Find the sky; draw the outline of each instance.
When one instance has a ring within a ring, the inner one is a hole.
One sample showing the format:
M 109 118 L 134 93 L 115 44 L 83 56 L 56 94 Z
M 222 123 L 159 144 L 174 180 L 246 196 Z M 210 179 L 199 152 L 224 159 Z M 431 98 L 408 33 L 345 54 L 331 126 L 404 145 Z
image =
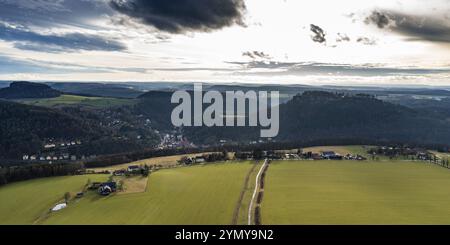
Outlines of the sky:
M 145 81 L 208 82 L 224 82 L 284 84 L 331 85 L 423 85 L 450 86 L 450 0 L 370 0 L 316 0 L 312 1 L 284 0 L 47 0 L 0 0 L 0 80 L 74 81 Z

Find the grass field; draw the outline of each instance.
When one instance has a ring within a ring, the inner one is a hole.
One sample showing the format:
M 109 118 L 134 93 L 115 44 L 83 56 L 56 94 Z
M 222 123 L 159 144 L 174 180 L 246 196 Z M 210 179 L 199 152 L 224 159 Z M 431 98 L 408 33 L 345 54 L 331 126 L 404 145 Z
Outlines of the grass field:
M 196 153 L 198 154 L 193 154 L 175 155 L 171 156 L 157 157 L 146 159 L 141 160 L 130 163 L 123 164 L 97 168 L 92 168 L 89 170 L 102 171 L 106 171 L 104 170 L 113 171 L 122 169 L 126 169 L 128 166 L 135 165 L 147 165 L 149 166 L 160 165 L 164 167 L 172 167 L 178 165 L 178 161 L 184 156 L 193 157 L 204 155 L 206 153 Z
M 259 165 L 252 169 L 254 162 L 230 162 L 166 169 L 154 172 L 147 179 L 135 177 L 127 179 L 124 183 L 126 192 L 104 197 L 99 196 L 95 191 L 87 193 L 83 198 L 71 201 L 66 209 L 49 215 L 48 210 L 63 199 L 64 192 L 74 193 L 80 191 L 90 178 L 92 182 L 107 180 L 108 175 L 93 175 L 47 178 L 14 183 L 0 188 L 0 224 L 231 224 L 233 220 L 238 224 L 246 224 L 247 211 Z M 272 163 L 267 173 L 262 204 L 262 224 L 450 224 L 450 170 L 434 165 L 421 162 L 395 161 L 277 161 Z
M 267 175 L 264 199 L 262 203 L 262 224 L 450 224 L 450 171 L 441 167 L 425 163 L 400 161 L 388 162 L 310 161 L 290 161 L 288 162 L 274 162 L 269 169 Z
M 63 95 L 57 98 L 41 99 L 25 99 L 18 101 L 30 105 L 47 107 L 70 106 L 70 105 L 83 106 L 95 108 L 104 108 L 117 106 L 124 105 L 131 105 L 136 102 L 134 100 L 128 99 L 110 98 L 102 97 L 90 97 L 71 95 Z
M 115 195 L 104 198 L 93 193 L 89 195 L 62 211 L 51 215 L 43 224 L 231 224 L 233 212 L 244 184 L 244 179 L 253 164 L 247 163 L 222 163 L 198 166 L 168 169 L 155 172 L 150 175 L 146 193 Z
M 86 175 L 82 176 L 73 176 L 46 178 L 14 183 L 10 184 L 6 186 L 0 187 L 0 224 L 32 224 L 43 215 L 58 202 L 62 200 L 65 193 L 70 192 L 75 193 L 81 191 L 82 189 L 89 179 L 92 181 L 106 180 L 108 176 L 102 175 Z

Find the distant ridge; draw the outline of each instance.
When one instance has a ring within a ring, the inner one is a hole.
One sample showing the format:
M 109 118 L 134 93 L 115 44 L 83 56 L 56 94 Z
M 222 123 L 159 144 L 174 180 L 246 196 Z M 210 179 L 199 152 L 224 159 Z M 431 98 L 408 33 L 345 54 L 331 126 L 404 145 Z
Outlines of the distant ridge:
M 20 81 L 21 82 L 12 82 L 9 87 L 4 88 L 0 89 L 0 98 L 5 99 L 17 99 L 38 98 L 53 98 L 58 97 L 62 94 L 60 91 L 53 89 L 49 86 L 44 84 Z

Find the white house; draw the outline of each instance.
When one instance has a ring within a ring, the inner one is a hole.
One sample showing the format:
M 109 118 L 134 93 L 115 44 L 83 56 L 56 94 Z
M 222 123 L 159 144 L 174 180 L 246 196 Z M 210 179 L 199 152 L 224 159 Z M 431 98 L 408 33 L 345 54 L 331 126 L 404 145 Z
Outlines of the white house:
M 54 148 L 57 146 L 54 144 L 46 144 L 44 147 L 45 149 L 49 149 Z
M 128 172 L 132 172 L 139 171 L 140 170 L 140 166 L 134 165 L 130 165 L 132 166 L 128 166 L 127 170 Z

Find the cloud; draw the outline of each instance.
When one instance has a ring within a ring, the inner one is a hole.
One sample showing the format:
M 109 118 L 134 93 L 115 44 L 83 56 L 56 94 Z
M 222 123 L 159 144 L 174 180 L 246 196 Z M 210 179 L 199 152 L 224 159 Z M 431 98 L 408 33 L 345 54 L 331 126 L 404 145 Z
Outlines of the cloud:
M 314 76 L 318 75 L 323 76 L 358 76 L 362 77 L 383 76 L 416 76 L 436 74 L 450 74 L 450 69 L 437 69 L 401 67 L 387 67 L 377 64 L 369 64 L 357 65 L 332 63 L 298 62 L 277 62 L 273 61 L 269 62 L 254 61 L 252 62 L 228 62 L 232 64 L 241 66 L 242 70 L 234 72 L 237 75 L 249 75 L 272 76 Z
M 89 66 L 64 62 L 54 62 L 35 59 L 23 59 L 0 54 L 0 74 L 32 73 L 43 74 L 56 74 L 79 73 L 111 73 L 120 72 L 143 73 L 147 73 L 148 69 L 144 68 L 134 67 L 123 68 L 117 67 L 111 67 Z
M 381 29 L 389 25 L 390 21 L 389 17 L 385 14 L 377 11 L 373 11 L 367 18 L 366 16 L 365 22 L 366 24 L 370 24 L 370 23 L 374 24 L 379 28 Z
M 46 52 L 69 52 L 78 50 L 97 51 L 122 51 L 126 49 L 125 45 L 115 40 L 110 40 L 100 36 L 78 33 L 72 33 L 56 35 L 56 34 L 43 35 L 20 27 L 0 23 L 0 40 L 9 42 L 13 42 L 15 47 L 19 49 Z
M 357 40 L 358 43 L 361 43 L 365 45 L 376 45 L 377 43 L 378 42 L 374 39 L 373 39 L 366 37 L 358 37 Z
M 247 51 L 242 53 L 242 56 L 244 56 L 248 57 L 252 59 L 264 59 L 266 60 L 271 59 L 270 55 L 267 54 L 263 52 L 257 51 Z
M 450 20 L 444 16 L 410 15 L 392 11 L 375 11 L 365 20 L 366 24 L 375 24 L 377 27 L 387 29 L 399 34 L 405 36 L 407 41 L 424 41 L 450 43 Z
M 152 0 L 110 0 L 110 7 L 125 15 L 139 20 L 148 25 L 152 26 L 161 31 L 172 33 L 183 33 L 192 31 L 201 32 L 208 32 L 213 30 L 220 29 L 237 24 L 244 25 L 243 21 L 243 17 L 246 7 L 243 0 Z
M 316 25 L 312 24 L 310 26 L 310 30 L 315 34 L 312 36 L 311 37 L 314 42 L 322 43 L 326 42 L 326 38 L 325 37 L 326 35 L 323 29 Z
M 345 34 L 341 33 L 338 33 L 337 35 L 336 42 L 349 42 L 351 41 L 350 37 Z
M 26 73 L 48 73 L 50 69 L 47 69 L 43 66 L 38 65 L 31 63 L 33 62 L 25 61 L 6 56 L 2 55 L 0 55 L 0 74 L 5 74 Z
M 63 6 L 64 0 L 31 0 L 33 1 L 27 0 L 0 0 L 0 3 L 2 3 L 16 6 L 23 9 L 40 10 L 62 11 L 69 11 Z
M 0 0 L 0 20 L 7 22 L 28 26 L 43 27 L 54 27 L 69 26 L 94 29 L 98 27 L 93 20 L 97 20 L 102 18 L 106 18 L 116 12 L 111 9 L 105 0 L 21 0 Z

